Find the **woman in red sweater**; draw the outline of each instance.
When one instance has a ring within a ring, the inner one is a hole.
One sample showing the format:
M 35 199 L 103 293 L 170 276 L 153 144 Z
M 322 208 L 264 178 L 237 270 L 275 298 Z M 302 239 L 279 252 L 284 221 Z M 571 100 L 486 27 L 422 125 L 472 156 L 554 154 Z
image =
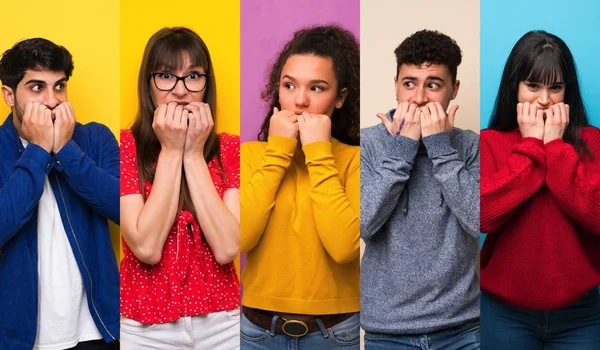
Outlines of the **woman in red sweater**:
M 600 349 L 600 299 L 597 288 L 600 283 L 600 130 L 589 125 L 581 95 L 573 56 L 564 42 L 556 36 L 542 31 L 526 33 L 517 43 L 511 52 L 504 69 L 498 95 L 489 128 L 481 132 L 481 230 L 488 234 L 481 253 L 481 347 L 487 349 Z
M 239 250 L 239 137 L 227 134 L 216 134 L 213 128 L 216 109 L 216 79 L 208 49 L 202 39 L 190 29 L 178 27 L 161 29 L 151 37 L 146 46 L 138 78 L 139 111 L 132 129 L 121 131 L 121 227 L 124 257 L 121 263 L 121 345 L 124 349 L 239 349 L 239 284 L 233 261 Z

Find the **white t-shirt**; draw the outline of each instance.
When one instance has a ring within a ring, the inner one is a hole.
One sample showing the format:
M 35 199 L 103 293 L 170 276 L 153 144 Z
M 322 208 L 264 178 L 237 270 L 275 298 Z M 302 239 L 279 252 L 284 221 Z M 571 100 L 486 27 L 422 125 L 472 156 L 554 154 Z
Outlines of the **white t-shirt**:
M 46 175 L 43 193 L 39 201 L 38 214 L 38 270 L 39 274 L 38 287 L 38 323 L 37 334 L 34 349 L 63 349 L 73 347 L 80 342 L 98 339 L 102 338 L 91 316 L 81 275 L 63 225 L 55 196 L 47 176 Z M 27 142 L 21 138 L 23 146 L 27 147 Z

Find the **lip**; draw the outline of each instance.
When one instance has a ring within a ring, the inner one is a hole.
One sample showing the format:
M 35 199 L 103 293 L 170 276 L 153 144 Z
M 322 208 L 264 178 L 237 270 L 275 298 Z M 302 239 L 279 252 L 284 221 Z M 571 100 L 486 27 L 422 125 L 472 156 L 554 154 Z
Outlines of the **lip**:
M 178 106 L 179 105 L 187 105 L 191 102 L 183 101 L 170 101 L 165 104 L 168 104 L 174 102 L 176 102 Z
M 297 115 L 301 115 L 304 111 L 295 111 L 296 116 Z

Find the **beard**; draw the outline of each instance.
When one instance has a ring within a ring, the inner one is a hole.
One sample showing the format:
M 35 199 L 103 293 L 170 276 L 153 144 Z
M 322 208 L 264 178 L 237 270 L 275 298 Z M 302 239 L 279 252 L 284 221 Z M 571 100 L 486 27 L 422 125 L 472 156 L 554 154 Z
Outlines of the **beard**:
M 19 100 L 15 100 L 15 116 L 19 122 L 19 124 L 22 124 L 24 115 L 24 107 L 23 109 L 18 101 Z M 51 117 L 53 124 L 55 120 L 55 116 L 53 112 Z

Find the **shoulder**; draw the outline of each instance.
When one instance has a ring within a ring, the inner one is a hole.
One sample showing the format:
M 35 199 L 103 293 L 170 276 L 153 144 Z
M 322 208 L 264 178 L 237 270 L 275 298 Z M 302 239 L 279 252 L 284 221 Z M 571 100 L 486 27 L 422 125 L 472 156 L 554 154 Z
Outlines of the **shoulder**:
M 120 132 L 120 141 L 122 146 L 127 145 L 135 145 L 135 140 L 133 136 L 132 131 L 129 129 L 121 129 Z
M 217 136 L 219 140 L 221 150 L 224 151 L 231 151 L 229 150 L 239 151 L 240 143 L 240 137 L 237 135 L 235 135 L 227 133 L 221 133 L 217 135 Z
M 583 141 L 589 146 L 591 150 L 595 157 L 600 154 L 600 129 L 596 127 L 592 126 L 587 126 L 582 129 L 581 137 Z

